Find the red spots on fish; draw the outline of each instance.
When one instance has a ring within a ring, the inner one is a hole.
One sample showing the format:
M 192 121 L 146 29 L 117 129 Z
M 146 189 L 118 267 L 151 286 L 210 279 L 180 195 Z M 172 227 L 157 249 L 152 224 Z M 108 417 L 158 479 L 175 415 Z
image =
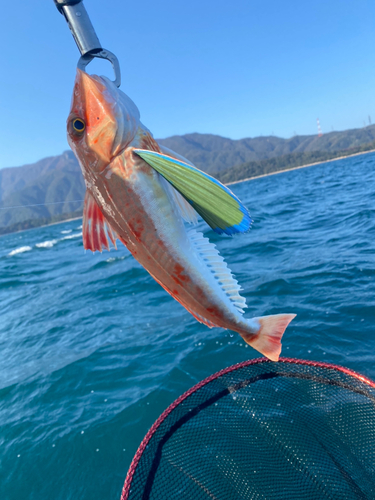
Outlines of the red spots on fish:
M 156 242 L 156 244 L 159 248 L 159 252 L 163 252 L 158 255 L 167 254 L 168 254 L 168 250 L 164 243 L 161 239 L 160 239 L 155 240 L 157 241 L 153 240 L 153 246 Z M 157 237 L 156 233 L 155 236 L 156 237 Z M 155 230 L 156 232 L 156 229 Z
M 159 146 L 149 132 L 146 132 L 141 136 L 140 141 L 140 148 L 152 151 L 158 152 L 160 153 L 161 151 Z
M 222 316 L 222 312 L 220 309 L 220 308 L 213 306 L 209 307 L 207 307 L 207 311 L 210 315 L 215 317 L 216 318 L 221 318 Z
M 177 284 L 181 286 L 183 286 L 187 284 L 187 283 L 191 281 L 190 277 L 187 275 L 183 267 L 178 263 L 176 263 L 173 270 L 172 277 L 173 281 Z
M 190 279 L 190 278 L 186 273 L 184 269 L 180 264 L 176 264 L 174 268 L 174 271 L 179 280 L 185 283 L 191 280 Z
M 137 241 L 141 241 L 142 235 L 144 231 L 144 226 L 142 220 L 139 218 L 136 219 L 128 222 L 129 227 L 137 240 Z

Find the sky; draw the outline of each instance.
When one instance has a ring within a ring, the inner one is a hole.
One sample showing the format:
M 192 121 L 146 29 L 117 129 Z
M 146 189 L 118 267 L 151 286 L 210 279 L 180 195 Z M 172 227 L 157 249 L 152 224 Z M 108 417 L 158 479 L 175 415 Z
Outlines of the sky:
M 121 89 L 132 98 L 140 110 L 142 122 L 159 138 L 196 132 L 215 134 L 233 139 L 272 135 L 287 138 L 294 135 L 315 134 L 319 117 L 323 133 L 361 127 L 369 123 L 369 117 L 375 122 L 375 2 L 371 0 L 225 0 L 190 0 L 186 2 L 168 0 L 133 2 L 121 0 L 84 0 L 85 5 L 102 46 L 115 53 L 120 62 L 122 74 Z M 80 55 L 63 17 L 57 10 L 52 0 L 13 0 L 1 6 L 0 55 L 0 168 L 32 163 L 42 158 L 60 154 L 68 148 L 65 125 L 69 111 L 76 65 Z M 87 68 L 88 72 L 113 76 L 108 62 L 95 60 Z

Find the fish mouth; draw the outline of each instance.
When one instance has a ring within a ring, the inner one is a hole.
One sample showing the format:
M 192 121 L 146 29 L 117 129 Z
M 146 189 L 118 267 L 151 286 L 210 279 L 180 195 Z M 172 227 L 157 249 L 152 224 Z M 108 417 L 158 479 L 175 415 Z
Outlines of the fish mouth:
M 70 125 L 76 116 L 83 121 L 85 126 L 85 132 L 82 136 L 81 145 L 84 144 L 86 150 L 93 152 L 100 159 L 100 163 L 109 163 L 127 147 L 128 147 L 135 137 L 140 125 L 140 117 L 138 109 L 130 98 L 117 88 L 112 81 L 105 77 L 100 77 L 96 75 L 90 75 L 77 68 L 71 111 L 68 120 L 68 134 L 72 142 L 77 142 L 77 135 Z
M 101 166 L 109 164 L 116 152 L 116 139 L 119 129 L 119 121 L 121 117 L 118 112 L 116 101 L 112 93 L 108 91 L 108 87 L 104 79 L 95 75 L 89 75 L 78 68 L 76 76 L 74 87 L 71 111 L 67 123 L 69 143 L 77 153 L 85 156 L 94 154 L 99 160 L 95 163 Z M 79 124 L 80 130 L 77 130 L 75 123 Z

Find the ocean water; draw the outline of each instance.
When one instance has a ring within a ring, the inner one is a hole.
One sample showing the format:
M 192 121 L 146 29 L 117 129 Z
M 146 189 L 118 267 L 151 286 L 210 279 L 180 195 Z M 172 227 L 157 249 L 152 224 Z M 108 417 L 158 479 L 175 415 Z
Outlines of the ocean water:
M 210 329 L 198 323 L 151 278 L 120 243 L 117 251 L 98 253 L 85 252 L 82 245 L 81 220 L 72 221 L 0 237 L 0 496 L 2 500 L 119 499 L 128 467 L 147 430 L 167 406 L 198 381 L 223 368 L 259 355 L 236 334 L 218 328 Z M 368 154 L 236 184 L 231 188 L 247 205 L 254 219 L 250 233 L 231 238 L 217 236 L 202 223 L 198 226 L 218 247 L 242 286 L 249 306 L 246 316 L 292 312 L 298 315 L 285 332 L 282 356 L 329 362 L 349 367 L 375 380 L 375 154 Z

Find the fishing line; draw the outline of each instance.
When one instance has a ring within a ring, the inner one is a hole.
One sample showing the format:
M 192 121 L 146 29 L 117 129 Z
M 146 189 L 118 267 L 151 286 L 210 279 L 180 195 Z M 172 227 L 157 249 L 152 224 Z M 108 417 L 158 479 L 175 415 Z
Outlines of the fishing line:
M 14 206 L 0 207 L 0 209 L 4 210 L 6 209 L 23 208 L 39 206 L 53 205 L 60 204 L 71 203 L 82 202 L 85 200 L 83 199 L 79 200 L 66 201 L 56 202 L 51 202 L 38 204 L 34 204 L 24 205 Z

